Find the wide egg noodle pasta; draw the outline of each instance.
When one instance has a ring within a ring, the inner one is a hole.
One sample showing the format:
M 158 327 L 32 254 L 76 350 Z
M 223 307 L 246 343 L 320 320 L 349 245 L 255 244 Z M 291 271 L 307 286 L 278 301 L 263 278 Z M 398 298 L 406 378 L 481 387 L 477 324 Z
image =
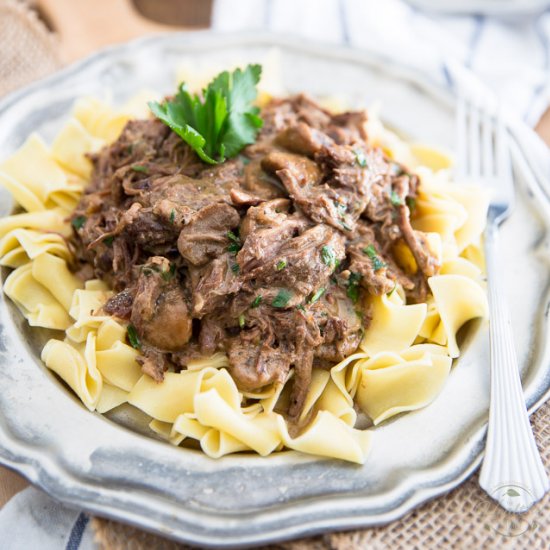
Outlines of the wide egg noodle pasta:
M 357 419 L 357 414 L 347 397 L 347 392 L 342 392 L 340 388 L 335 384 L 333 380 L 329 378 L 324 390 L 319 397 L 316 403 L 316 409 L 320 411 L 326 411 L 331 413 L 337 418 L 341 420 L 350 427 L 354 427 Z
M 447 345 L 450 357 L 454 358 L 459 356 L 459 349 L 456 340 L 456 334 L 462 325 L 472 319 L 479 317 L 488 317 L 488 307 L 487 296 L 480 286 L 469 278 L 461 275 L 438 275 L 428 279 L 428 283 L 433 294 L 435 303 L 441 319 L 447 338 Z
M 46 253 L 38 256 L 32 263 L 32 274 L 35 280 L 42 284 L 59 302 L 68 312 L 71 306 L 73 296 L 77 289 L 81 289 L 84 286 L 81 280 L 70 272 L 65 261 L 51 254 Z
M 141 376 L 129 395 L 129 403 L 135 406 L 157 420 L 173 423 L 181 413 L 195 413 L 195 396 L 202 392 L 215 390 L 222 395 L 229 407 L 240 410 L 241 397 L 233 380 L 225 369 L 218 370 L 210 367 L 206 367 L 200 371 L 182 371 L 178 373 L 166 372 L 163 383 L 159 384 L 146 375 Z
M 370 325 L 367 329 L 360 345 L 361 350 L 371 355 L 384 351 L 400 351 L 408 347 L 413 343 L 421 328 L 425 318 L 427 310 L 426 304 L 405 305 L 399 302 L 398 294 L 394 292 L 391 297 L 385 295 L 379 296 L 373 296 L 369 298 L 372 311 L 372 320 Z
M 422 356 L 407 360 L 402 358 L 389 366 L 381 356 L 382 364 L 371 363 L 362 370 L 360 383 L 355 397 L 358 404 L 361 408 L 372 420 L 375 425 L 401 412 L 416 410 L 429 404 L 440 392 L 449 373 L 452 361 L 450 357 L 439 354 L 423 353 Z
M 88 336 L 86 344 L 81 344 L 76 347 L 66 342 L 53 339 L 49 340 L 42 351 L 41 357 L 47 367 L 60 376 L 75 392 L 89 410 L 95 410 L 100 398 L 103 383 L 101 375 L 96 367 L 94 350 L 95 346 L 95 336 L 92 332 Z
M 96 411 L 101 414 L 104 414 L 121 405 L 127 401 L 128 392 L 125 391 L 104 381 L 98 402 L 96 406 Z
M 83 180 L 74 176 L 69 176 L 57 163 L 46 146 L 36 134 L 32 134 L 17 152 L 0 164 L 0 182 L 11 192 L 15 199 L 23 208 L 29 212 L 39 211 L 58 206 L 68 211 L 74 209 L 82 191 Z
M 109 320 L 111 316 L 105 315 L 99 315 L 98 313 L 105 302 L 113 293 L 106 289 L 106 285 L 100 281 L 92 280 L 85 283 L 84 289 L 77 289 L 73 294 L 72 301 L 69 313 L 74 322 L 66 331 L 67 337 L 76 342 L 81 342 L 85 341 L 89 333 L 98 329 L 102 323 Z
M 3 239 L 12 231 L 19 228 L 40 230 L 46 232 L 54 232 L 66 237 L 70 235 L 72 231 L 70 225 L 66 221 L 67 213 L 59 208 L 55 208 L 44 211 L 28 213 L 28 212 L 12 215 L 0 219 L 0 239 Z
M 92 169 L 92 164 L 86 155 L 97 151 L 105 144 L 104 140 L 92 136 L 77 119 L 71 119 L 62 129 L 54 141 L 52 147 L 52 156 L 63 168 L 75 174 L 84 180 L 90 180 Z
M 203 425 L 210 426 L 228 434 L 240 441 L 261 455 L 266 456 L 275 450 L 281 441 L 277 428 L 276 415 L 272 413 L 262 413 L 250 419 L 240 411 L 233 408 L 221 397 L 217 390 L 211 389 L 205 392 L 197 394 L 194 400 L 194 406 L 198 421 Z
M 3 289 L 6 295 L 14 302 L 31 326 L 34 326 L 58 330 L 66 330 L 70 325 L 70 318 L 66 310 L 51 293 L 51 292 L 35 279 L 32 272 L 33 267 L 31 262 L 22 266 L 11 272 L 4 282 Z
M 21 228 L 17 228 L 7 233 L 0 241 L 0 265 L 13 268 L 17 268 L 33 260 L 42 254 L 51 254 L 67 261 L 71 258 L 71 254 L 68 248 L 65 240 L 61 235 L 51 232 L 42 232 L 34 230 Z
M 304 433 L 295 438 L 290 437 L 285 421 L 281 416 L 277 416 L 277 423 L 284 445 L 289 448 L 304 453 L 341 459 L 356 463 L 363 464 L 369 451 L 371 444 L 372 432 L 359 430 L 352 428 L 342 420 L 327 411 L 319 411 L 316 417 Z

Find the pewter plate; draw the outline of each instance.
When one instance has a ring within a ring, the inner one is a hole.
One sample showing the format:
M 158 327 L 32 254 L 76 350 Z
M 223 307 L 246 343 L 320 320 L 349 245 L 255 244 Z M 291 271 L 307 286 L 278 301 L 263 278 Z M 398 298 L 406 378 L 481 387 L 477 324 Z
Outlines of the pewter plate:
M 471 474 L 481 461 L 488 410 L 487 324 L 481 322 L 465 331 L 462 352 L 442 393 L 428 408 L 395 419 L 376 428 L 372 452 L 363 466 L 286 452 L 263 458 L 246 454 L 212 460 L 197 451 L 173 447 L 145 435 L 146 419 L 123 409 L 109 418 L 88 412 L 57 378 L 39 362 L 40 345 L 49 334 L 29 328 L 10 302 L 0 294 L 0 461 L 18 471 L 58 500 L 97 514 L 119 519 L 175 539 L 205 546 L 241 547 L 332 530 L 380 525 L 396 519 L 422 502 L 450 490 Z M 453 95 L 431 83 L 427 77 L 410 71 L 403 63 L 362 52 L 327 47 L 270 35 L 219 35 L 200 33 L 157 36 L 111 48 L 6 98 L 0 106 L 0 155 L 3 159 L 20 146 L 31 131 L 38 131 L 49 141 L 67 118 L 74 100 L 84 95 L 111 96 L 120 103 L 145 87 L 165 93 L 173 89 L 175 68 L 184 61 L 194 61 L 199 67 L 260 60 L 275 45 L 281 52 L 284 84 L 289 91 L 305 91 L 318 95 L 337 94 L 347 96 L 359 106 L 381 98 L 386 122 L 416 139 L 453 147 Z M 540 176 L 548 153 L 531 131 L 517 122 L 510 129 L 520 159 L 527 159 L 524 167 L 517 165 L 517 208 L 503 230 L 502 276 L 514 314 L 514 333 L 519 354 L 527 404 L 532 411 L 548 397 L 550 385 L 548 316 L 549 246 L 546 234 L 550 217 L 550 189 Z M 1 196 L 0 216 L 8 213 L 12 206 L 6 194 Z

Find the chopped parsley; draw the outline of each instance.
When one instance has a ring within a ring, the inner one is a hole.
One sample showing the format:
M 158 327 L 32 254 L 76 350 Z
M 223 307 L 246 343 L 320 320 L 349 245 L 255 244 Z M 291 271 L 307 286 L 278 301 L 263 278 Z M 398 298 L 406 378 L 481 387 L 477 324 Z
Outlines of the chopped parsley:
M 287 265 L 287 261 L 285 260 L 281 260 L 277 263 L 276 268 L 276 270 L 279 271 L 283 270 Z
M 407 197 L 406 199 L 406 203 L 412 214 L 416 208 L 416 199 L 413 197 Z
M 149 173 L 149 169 L 145 166 L 139 165 L 132 165 L 131 168 L 134 171 L 140 173 L 148 174 Z
M 400 164 L 395 162 L 391 162 L 390 165 L 390 170 L 393 176 L 397 177 L 405 175 L 409 175 L 408 174 Z
M 110 235 L 110 236 L 105 237 L 102 241 L 106 246 L 111 247 L 113 243 L 114 239 L 114 236 Z
M 359 166 L 363 168 L 367 166 L 367 160 L 363 151 L 359 149 L 355 149 L 354 152 L 356 157 L 356 161 Z
M 231 241 L 227 248 L 227 251 L 232 253 L 236 253 L 242 248 L 242 244 L 240 239 L 236 234 L 229 230 L 226 234 L 227 238 Z
M 393 206 L 400 206 L 404 205 L 404 202 L 402 198 L 393 190 L 392 189 L 390 196 L 390 200 Z
M 340 218 L 344 217 L 347 211 L 347 206 L 344 202 L 335 201 L 335 206 L 337 210 L 337 212 Z
M 349 275 L 347 290 L 346 295 L 351 299 L 353 303 L 357 303 L 359 296 L 359 283 L 362 277 L 360 273 L 350 272 L 350 277 Z
M 203 91 L 201 95 L 191 94 L 184 83 L 179 84 L 177 93 L 171 98 L 160 103 L 153 101 L 148 104 L 153 114 L 184 140 L 205 163 L 217 164 L 237 155 L 245 146 L 254 142 L 263 122 L 259 115 L 259 108 L 252 105 L 257 95 L 256 86 L 260 79 L 262 68 L 259 64 L 248 65 L 244 70 L 239 68 L 231 73 L 224 71 L 217 75 Z
M 323 287 L 320 288 L 320 289 L 316 291 L 309 301 L 310 304 L 312 304 L 318 301 L 322 296 L 325 292 L 327 290 Z
M 170 223 L 173 224 L 175 223 L 175 217 L 176 213 L 174 209 L 172 209 L 170 213 Z
M 239 264 L 236 263 L 231 265 L 231 270 L 234 274 L 238 275 L 240 271 L 240 267 Z
M 244 314 L 240 314 L 238 318 L 239 326 L 242 330 L 245 326 L 245 318 Z
M 133 324 L 129 324 L 127 328 L 127 334 L 130 345 L 135 349 L 141 349 L 141 342 L 138 335 L 137 331 L 134 325 Z
M 339 264 L 339 261 L 336 256 L 334 249 L 330 246 L 326 245 L 321 248 L 321 256 L 323 263 L 334 270 Z
M 371 259 L 373 270 L 377 271 L 387 266 L 383 261 L 381 261 L 376 251 L 375 247 L 371 244 L 361 250 Z
M 301 304 L 298 304 L 296 307 L 296 309 L 300 311 L 305 313 L 306 311 L 305 307 Z
M 169 270 L 165 271 L 161 271 L 161 275 L 163 279 L 163 280 L 168 281 L 172 279 L 175 276 L 176 272 L 176 265 L 171 263 L 170 266 Z
M 273 300 L 271 306 L 278 308 L 285 308 L 288 303 L 292 297 L 292 293 L 286 289 L 280 289 L 278 293 Z
M 388 293 L 387 294 L 388 297 L 391 297 L 395 291 L 397 287 L 397 283 L 395 283 L 393 289 Z
M 262 300 L 263 299 L 261 295 L 257 295 L 251 304 L 251 308 L 257 308 L 261 304 Z
M 344 229 L 348 231 L 352 231 L 352 227 L 344 221 L 340 220 L 340 223 Z
M 77 230 L 81 229 L 84 225 L 85 224 L 87 219 L 86 217 L 81 215 L 82 216 L 78 216 L 71 221 L 72 226 Z

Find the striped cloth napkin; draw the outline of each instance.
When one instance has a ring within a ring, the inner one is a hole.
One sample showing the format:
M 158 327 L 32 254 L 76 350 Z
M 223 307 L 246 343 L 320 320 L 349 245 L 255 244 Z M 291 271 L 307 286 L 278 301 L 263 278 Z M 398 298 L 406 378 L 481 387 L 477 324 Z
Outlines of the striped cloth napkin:
M 503 102 L 514 109 L 529 125 L 534 126 L 550 102 L 550 8 L 535 17 L 531 16 L 499 18 L 479 15 L 471 16 L 440 15 L 422 12 L 401 0 L 217 0 L 214 5 L 212 27 L 220 32 L 261 29 L 288 35 L 296 35 L 315 40 L 367 49 L 383 55 L 389 54 L 398 58 L 407 52 L 406 62 L 446 85 L 444 62 L 453 59 L 469 68 L 498 94 Z
M 348 45 L 398 57 L 407 51 L 406 62 L 444 85 L 450 85 L 445 69 L 445 63 L 452 60 L 471 68 L 520 118 L 534 126 L 550 102 L 550 9 L 536 16 L 500 18 L 480 16 L 452 16 L 423 13 L 400 0 L 237 0 L 216 0 L 211 27 L 218 31 L 263 30 L 304 37 L 334 44 Z M 30 548 L 45 550 L 91 550 L 95 547 L 92 530 L 85 514 L 58 504 L 37 489 L 30 487 L 14 497 L 0 512 L 0 546 L 8 550 L 26 550 Z

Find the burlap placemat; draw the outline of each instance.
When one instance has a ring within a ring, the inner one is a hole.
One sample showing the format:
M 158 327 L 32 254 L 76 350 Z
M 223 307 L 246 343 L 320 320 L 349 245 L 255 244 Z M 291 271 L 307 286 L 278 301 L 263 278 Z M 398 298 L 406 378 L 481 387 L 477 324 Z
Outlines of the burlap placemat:
M 28 3 L 11 0 L 0 0 L 0 96 L 50 73 L 61 66 L 60 56 L 55 35 L 49 32 L 44 24 L 30 8 Z
M 496 549 L 528 548 L 533 550 L 550 548 L 550 494 L 527 513 L 520 515 L 510 514 L 500 509 L 478 486 L 478 476 L 476 474 L 459 487 L 444 496 L 424 504 L 400 520 L 386 526 L 351 532 L 337 533 L 274 545 L 265 548 L 288 550 L 315 549 L 329 549 L 348 550 L 360 548 L 401 550 L 415 548 L 430 549 L 443 548 Z M 61 65 L 56 38 L 24 3 L 13 0 L 0 0 L 0 96 L 49 73 Z M 117 522 L 93 517 L 92 524 L 98 545 L 103 550 L 185 549 L 190 547 L 172 542 Z M 550 404 L 546 404 L 532 418 L 537 440 L 546 468 L 550 470 Z

